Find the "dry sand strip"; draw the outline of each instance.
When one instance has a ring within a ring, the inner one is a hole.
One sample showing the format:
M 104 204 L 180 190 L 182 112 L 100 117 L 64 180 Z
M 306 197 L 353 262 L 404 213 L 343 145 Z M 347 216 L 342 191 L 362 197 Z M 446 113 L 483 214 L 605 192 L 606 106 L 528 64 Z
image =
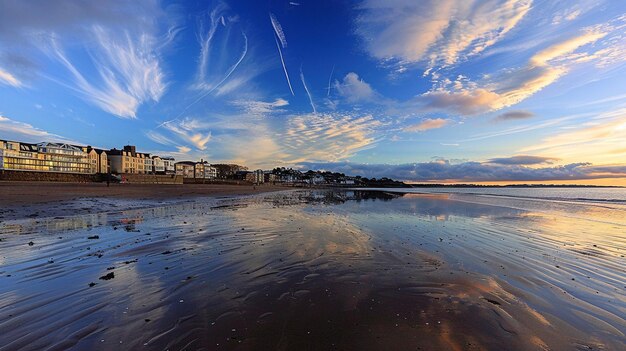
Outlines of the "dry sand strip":
M 44 182 L 0 182 L 0 220 L 74 215 L 152 206 L 160 203 L 182 201 L 200 197 L 222 197 L 239 196 L 293 189 L 292 187 L 273 185 L 262 185 L 198 184 L 171 185 L 155 184 L 110 184 L 109 188 L 105 183 L 66 183 Z

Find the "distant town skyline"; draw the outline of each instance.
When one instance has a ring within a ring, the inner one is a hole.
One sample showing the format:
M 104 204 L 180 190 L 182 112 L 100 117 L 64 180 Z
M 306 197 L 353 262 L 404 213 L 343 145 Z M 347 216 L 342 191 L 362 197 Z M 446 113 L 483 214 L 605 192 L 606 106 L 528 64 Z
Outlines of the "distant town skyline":
M 219 163 L 232 162 L 254 168 L 290 167 L 331 171 L 377 178 L 386 177 L 409 182 L 538 183 L 626 185 L 626 2 L 604 0 L 560 1 L 504 0 L 480 1 L 282 1 L 115 1 L 103 2 L 61 0 L 52 2 L 32 1 L 8 1 L 0 3 L 0 139 L 30 142 L 57 141 L 109 149 L 131 144 L 146 153 Z

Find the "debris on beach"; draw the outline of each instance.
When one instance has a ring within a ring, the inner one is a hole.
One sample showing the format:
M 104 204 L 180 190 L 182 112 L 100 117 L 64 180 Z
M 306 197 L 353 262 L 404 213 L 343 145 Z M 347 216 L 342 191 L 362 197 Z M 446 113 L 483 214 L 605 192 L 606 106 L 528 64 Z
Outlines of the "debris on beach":
M 109 273 L 105 275 L 100 277 L 99 279 L 102 280 L 109 280 L 115 278 L 114 272 L 109 272 Z

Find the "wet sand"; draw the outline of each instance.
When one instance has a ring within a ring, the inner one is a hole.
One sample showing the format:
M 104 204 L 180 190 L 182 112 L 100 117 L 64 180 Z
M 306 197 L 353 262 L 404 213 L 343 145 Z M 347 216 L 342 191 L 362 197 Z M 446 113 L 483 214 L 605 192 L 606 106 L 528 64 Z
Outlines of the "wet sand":
M 127 350 L 198 349 L 256 350 L 276 349 L 351 350 L 412 349 L 435 350 L 621 350 L 626 340 L 626 258 L 626 232 L 621 224 L 509 207 L 456 201 L 448 196 L 401 196 L 383 192 L 291 191 L 231 199 L 205 198 L 147 208 L 57 218 L 51 217 L 4 221 L 0 227 L 0 350 L 53 349 Z
M 125 184 L 111 183 L 109 187 L 104 183 L 69 183 L 47 182 L 14 182 L 0 181 L 0 220 L 7 219 L 17 219 L 26 217 L 35 218 L 39 217 L 73 215 L 153 206 L 201 197 L 219 197 L 248 195 L 290 189 L 290 187 L 266 184 L 258 186 L 247 185 L 211 184 L 186 184 L 182 185 L 166 184 Z

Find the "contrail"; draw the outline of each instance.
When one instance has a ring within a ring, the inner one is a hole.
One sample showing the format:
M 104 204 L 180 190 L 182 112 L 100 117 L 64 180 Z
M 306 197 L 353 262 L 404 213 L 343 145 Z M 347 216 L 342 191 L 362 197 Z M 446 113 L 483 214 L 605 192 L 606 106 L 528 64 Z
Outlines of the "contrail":
M 295 96 L 294 92 L 292 88 L 287 70 L 285 65 L 280 46 L 276 37 L 274 37 L 278 50 L 280 58 L 284 71 L 287 82 L 290 90 L 292 94 L 292 96 Z
M 201 50 L 198 81 L 202 81 L 205 79 L 207 66 L 208 68 L 209 51 L 211 44 L 213 38 L 217 29 L 217 24 L 220 19 L 216 17 L 221 12 L 223 7 L 219 6 L 212 11 L 211 10 L 210 18 L 211 24 L 208 32 L 206 35 L 206 37 L 201 34 L 199 35 L 199 39 L 201 42 Z M 202 32 L 202 27 L 200 29 Z M 223 18 L 223 16 L 220 17 Z
M 302 71 L 302 66 L 300 69 L 300 76 L 305 90 L 307 94 L 310 101 L 311 106 L 313 110 L 313 113 L 316 113 L 316 108 L 313 102 L 312 96 L 311 95 L 306 84 L 303 72 Z
M 174 120 L 178 119 L 181 115 L 185 113 L 190 107 L 194 105 L 207 96 L 224 83 L 230 76 L 244 59 L 247 53 L 248 49 L 248 39 L 245 33 L 241 32 L 244 38 L 244 49 L 239 59 L 229 70 L 223 79 L 217 84 L 205 93 L 200 96 L 200 97 L 190 104 L 179 114 L 173 119 Z M 163 125 L 173 120 L 170 120 L 161 124 L 159 127 Z
M 269 15 L 274 30 L 280 41 L 282 45 L 282 49 L 287 47 L 287 43 L 286 38 L 281 26 L 276 17 L 274 14 L 270 13 Z
M 327 98 L 330 95 L 331 85 L 332 76 L 334 72 L 335 66 L 334 64 L 330 74 L 328 82 L 327 94 Z

